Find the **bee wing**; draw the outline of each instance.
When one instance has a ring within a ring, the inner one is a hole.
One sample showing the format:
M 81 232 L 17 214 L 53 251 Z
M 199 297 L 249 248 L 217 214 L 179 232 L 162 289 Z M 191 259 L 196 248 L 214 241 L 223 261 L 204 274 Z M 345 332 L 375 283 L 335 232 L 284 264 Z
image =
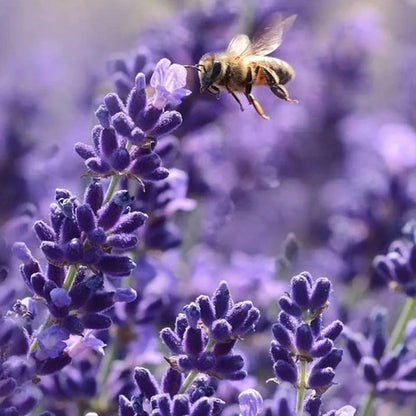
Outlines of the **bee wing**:
M 255 34 L 251 43 L 248 53 L 255 55 L 267 55 L 274 51 L 281 45 L 284 31 L 290 27 L 296 19 L 297 15 L 292 15 L 284 19 L 283 19 L 281 15 L 275 15 L 267 21 L 265 25 Z
M 248 36 L 244 34 L 239 34 L 232 39 L 229 44 L 226 52 L 235 55 L 239 56 L 243 55 L 246 51 L 250 49 L 250 45 L 251 43 Z

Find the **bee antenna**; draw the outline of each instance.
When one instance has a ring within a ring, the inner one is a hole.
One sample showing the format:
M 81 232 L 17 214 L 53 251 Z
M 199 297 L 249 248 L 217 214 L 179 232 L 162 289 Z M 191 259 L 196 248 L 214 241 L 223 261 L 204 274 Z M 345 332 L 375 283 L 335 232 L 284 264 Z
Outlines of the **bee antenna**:
M 195 69 L 200 72 L 201 72 L 201 68 L 199 67 L 202 67 L 206 73 L 205 68 L 203 65 L 197 64 L 199 65 L 182 65 L 186 68 L 190 68 Z

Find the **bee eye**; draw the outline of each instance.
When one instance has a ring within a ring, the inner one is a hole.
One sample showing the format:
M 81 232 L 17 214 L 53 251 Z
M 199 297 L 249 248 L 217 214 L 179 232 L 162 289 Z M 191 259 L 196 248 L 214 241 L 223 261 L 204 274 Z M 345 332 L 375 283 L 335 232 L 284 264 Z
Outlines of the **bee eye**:
M 220 75 L 221 69 L 221 62 L 217 61 L 215 61 L 213 65 L 212 70 L 211 79 L 214 80 Z

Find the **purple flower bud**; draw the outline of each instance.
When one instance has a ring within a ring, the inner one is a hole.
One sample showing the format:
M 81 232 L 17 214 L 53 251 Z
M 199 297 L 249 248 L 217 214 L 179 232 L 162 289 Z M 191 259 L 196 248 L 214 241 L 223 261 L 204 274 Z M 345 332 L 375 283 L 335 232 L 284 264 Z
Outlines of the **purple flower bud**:
M 105 231 L 101 228 L 97 228 L 88 234 L 88 238 L 91 243 L 97 245 L 101 245 L 105 243 L 107 239 L 107 236 Z
M 133 144 L 136 145 L 140 145 L 145 140 L 146 136 L 145 134 L 140 128 L 136 127 L 131 131 L 129 138 L 128 136 L 128 140 Z
M 51 263 L 47 263 L 47 270 L 46 274 L 48 279 L 51 280 L 56 283 L 56 285 L 60 287 L 63 285 L 65 278 L 65 271 L 64 267 L 57 266 Z
M 225 281 L 221 281 L 218 287 L 214 293 L 212 299 L 215 311 L 215 315 L 217 319 L 222 318 L 226 315 L 229 309 L 232 305 L 231 294 L 230 296 L 230 291 L 226 282 Z
M 278 318 L 279 322 L 289 330 L 289 331 L 294 332 L 295 332 L 297 325 L 296 319 L 295 321 L 292 317 L 292 316 L 287 313 L 283 311 L 279 313 Z
M 197 328 L 199 319 L 200 319 L 200 309 L 198 305 L 196 303 L 192 302 L 184 307 L 183 310 L 190 326 L 194 328 Z
M 102 329 L 107 329 L 111 327 L 112 323 L 111 319 L 107 316 L 102 314 L 95 313 L 91 313 L 89 314 L 85 314 L 82 318 L 82 322 L 85 327 L 85 328 L 101 330 Z
M 310 293 L 310 284 L 307 278 L 303 275 L 294 276 L 291 280 L 291 296 L 293 301 L 302 309 L 306 309 L 309 307 Z
M 8 396 L 13 393 L 13 392 L 17 386 L 16 382 L 13 378 L 9 377 L 1 380 L 0 381 L 0 397 L 4 397 Z
M 97 157 L 97 155 L 94 148 L 90 145 L 81 142 L 77 142 L 74 147 L 74 148 L 76 152 L 82 159 L 86 160 L 88 159 Z
M 245 302 L 240 302 L 234 305 L 227 315 L 227 320 L 230 324 L 234 330 L 238 330 L 240 326 L 244 323 L 248 315 L 249 310 L 253 307 L 252 301 L 243 301 Z
M 50 358 L 43 361 L 37 361 L 36 364 L 37 370 L 37 374 L 42 375 L 51 374 L 56 372 L 67 366 L 72 360 L 67 353 L 61 353 L 58 357 L 54 358 Z
M 204 416 L 211 415 L 212 413 L 213 404 L 211 400 L 207 397 L 203 397 L 199 399 L 193 404 L 190 416 Z
M 151 402 L 153 409 L 159 411 L 160 416 L 171 416 L 170 409 L 170 398 L 168 394 L 159 394 L 157 395 L 152 397 Z
M 373 263 L 373 267 L 378 275 L 385 279 L 386 281 L 387 282 L 393 280 L 395 280 L 393 276 L 394 276 L 394 270 L 393 266 L 387 257 L 383 255 L 379 255 L 374 258 Z
M 140 367 L 136 367 L 134 371 L 134 377 L 137 385 L 140 390 L 145 396 L 149 400 L 155 395 L 160 393 L 157 383 L 154 377 L 147 369 Z
M 215 319 L 215 314 L 214 307 L 209 297 L 207 296 L 202 295 L 198 297 L 196 301 L 199 306 L 200 310 L 201 319 L 204 324 L 209 328 Z
M 164 393 L 168 393 L 173 398 L 179 391 L 181 387 L 183 380 L 183 375 L 179 372 L 170 367 L 168 367 L 162 379 L 161 384 L 161 388 Z
M 252 389 L 248 389 L 241 392 L 238 397 L 240 412 L 241 416 L 256 416 L 262 412 L 263 404 L 263 399 L 261 395 L 257 390 Z
M 81 231 L 88 233 L 95 229 L 96 227 L 96 222 L 94 212 L 90 206 L 89 204 L 81 204 L 83 205 L 79 205 L 76 209 L 76 215 L 78 226 L 79 227 Z
M 229 354 L 232 350 L 236 342 L 236 340 L 231 340 L 233 341 L 228 341 L 223 343 L 217 342 L 216 342 L 212 351 L 215 356 L 221 356 Z
M 343 324 L 341 321 L 337 320 L 335 321 L 334 321 L 322 330 L 322 335 L 323 337 L 331 339 L 333 341 L 335 341 L 342 332 L 344 328 Z
M 130 155 L 126 148 L 122 147 L 120 147 L 113 152 L 110 159 L 111 167 L 112 165 L 113 169 L 120 172 L 123 171 L 129 166 L 130 162 Z
M 270 354 L 274 362 L 281 360 L 287 361 L 288 363 L 292 363 L 292 360 L 290 355 L 290 351 L 289 351 L 282 347 L 274 340 L 272 340 L 270 350 Z
M 357 339 L 354 338 L 356 337 L 350 336 L 346 336 L 346 347 L 351 357 L 356 364 L 359 364 L 363 356 L 360 350 L 359 344 Z
M 238 355 L 224 355 L 216 357 L 215 367 L 215 371 L 221 374 L 226 374 L 233 373 L 242 369 L 244 365 L 244 360 L 242 356 Z
M 66 260 L 70 263 L 78 263 L 82 260 L 84 252 L 83 245 L 80 239 L 78 238 L 73 238 L 69 243 L 64 246 L 64 251 Z
M 93 172 L 98 174 L 99 175 L 104 175 L 108 174 L 111 170 L 111 166 L 105 161 L 97 157 L 98 158 L 92 158 L 88 159 L 85 163 L 88 169 Z
M 170 133 L 179 127 L 182 123 L 182 117 L 180 113 L 176 111 L 165 111 L 160 117 L 150 134 L 153 137 L 160 137 Z
M 184 334 L 185 332 L 188 327 L 188 322 L 184 313 L 179 313 L 176 319 L 175 324 L 175 331 L 182 340 L 184 336 Z
M 212 325 L 211 332 L 211 336 L 216 340 L 222 342 L 224 342 L 230 339 L 232 334 L 232 328 L 230 324 L 224 319 L 219 319 L 215 321 L 214 321 Z
M 92 140 L 94 147 L 95 151 L 97 154 L 97 155 L 101 153 L 100 148 L 100 138 L 103 127 L 100 125 L 95 125 L 92 129 L 91 134 Z
M 177 358 L 177 364 L 180 370 L 187 372 L 195 368 L 195 359 L 186 355 L 178 355 Z
M 127 214 L 123 215 L 119 221 L 112 230 L 113 233 L 127 233 L 127 234 L 135 232 L 136 230 L 144 224 L 148 217 L 148 215 L 142 212 L 138 211 L 134 211 Z
M 34 223 L 34 229 L 36 234 L 40 241 L 51 241 L 51 242 L 55 241 L 56 237 L 54 230 L 47 224 L 43 221 L 39 220 Z
M 130 136 L 131 132 L 135 126 L 134 125 L 133 121 L 131 119 L 126 113 L 122 112 L 117 113 L 111 117 L 111 123 L 114 128 L 116 132 L 122 136 L 126 137 Z
M 200 328 L 196 328 L 188 327 L 185 332 L 183 346 L 186 353 L 192 356 L 196 356 L 202 352 L 203 348 L 203 337 L 202 332 Z
M 321 369 L 329 367 L 335 370 L 339 363 L 341 362 L 343 354 L 343 351 L 338 349 L 334 348 L 331 352 L 322 358 L 316 363 L 314 364 L 313 369 Z
M 195 364 L 196 369 L 200 372 L 206 372 L 211 370 L 214 366 L 216 362 L 216 358 L 212 352 L 202 352 L 197 358 Z
M 313 343 L 313 336 L 312 331 L 309 325 L 304 323 L 299 326 L 296 331 L 295 336 L 295 340 L 296 346 L 300 354 L 309 354 L 310 350 L 312 349 Z
M 312 293 L 310 299 L 309 307 L 315 310 L 325 306 L 328 301 L 331 289 L 331 282 L 326 278 L 322 277 L 322 278 L 317 279 L 313 288 Z
M 296 366 L 288 363 L 288 362 L 282 360 L 278 360 L 273 366 L 273 369 L 276 376 L 279 380 L 288 382 L 294 385 L 296 384 L 298 376 Z
M 150 152 L 150 153 L 140 156 L 135 160 L 130 168 L 130 172 L 136 175 L 141 176 L 152 172 L 161 165 L 162 161 L 158 154 L 154 152 Z
M 117 288 L 114 297 L 114 302 L 121 302 L 130 303 L 136 300 L 137 296 L 137 291 L 132 288 L 127 287 L 129 288 Z
M 54 304 L 55 306 L 60 307 L 66 307 L 70 305 L 71 303 L 71 299 L 66 290 L 62 288 L 56 288 L 51 290 L 50 294 L 51 300 Z
M 107 159 L 109 159 L 113 153 L 119 146 L 115 130 L 112 128 L 108 128 L 110 129 L 104 129 L 101 131 L 100 140 L 100 147 L 102 155 Z
M 131 234 L 111 234 L 107 239 L 107 243 L 112 247 L 118 250 L 129 250 L 135 247 L 138 243 L 138 239 L 135 235 Z
M 134 120 L 139 113 L 145 108 L 147 99 L 145 90 L 146 84 L 145 77 L 143 73 L 138 73 L 135 80 L 135 84 L 136 86 L 132 89 L 130 94 L 127 100 L 127 110 L 129 114 Z
M 322 318 L 322 314 L 321 314 L 317 316 L 310 322 L 310 325 L 315 338 L 318 338 L 322 336 L 321 332 L 322 328 L 322 322 L 323 322 Z
M 190 414 L 189 401 L 188 396 L 184 395 L 176 395 L 173 397 L 172 410 L 172 415 L 177 416 L 183 416 L 188 415 Z
M 26 244 L 21 242 L 18 242 L 14 243 L 12 248 L 13 252 L 13 255 L 16 257 L 26 265 L 27 264 L 31 264 L 35 260 Z
M 120 111 L 124 111 L 124 106 L 117 94 L 113 93 L 108 93 L 104 98 L 104 102 L 107 109 L 111 117 L 112 116 Z
M 312 394 L 307 400 L 304 407 L 304 410 L 308 412 L 310 416 L 320 416 L 320 407 L 322 402 L 320 396 L 315 394 Z
M 315 389 L 324 389 L 330 386 L 334 377 L 335 377 L 335 373 L 333 369 L 329 367 L 325 368 L 312 371 L 308 379 L 308 384 L 310 388 Z
M 388 355 L 384 356 L 381 362 L 381 378 L 386 379 L 393 377 L 399 369 L 400 359 L 397 355 L 396 353 L 389 353 Z
M 86 204 L 89 204 L 94 213 L 97 213 L 98 210 L 102 205 L 104 198 L 104 193 L 102 185 L 100 181 L 93 179 L 88 186 L 85 193 L 84 198 Z
M 129 275 L 131 271 L 135 268 L 135 264 L 129 257 L 116 255 L 104 255 L 100 261 L 96 265 L 99 270 L 106 274 L 113 276 L 118 276 L 120 277 Z
M 272 331 L 275 338 L 283 348 L 285 348 L 289 350 L 293 350 L 293 342 L 292 337 L 290 333 L 282 324 L 278 323 L 272 326 Z
M 99 312 L 104 311 L 110 308 L 114 305 L 114 292 L 97 292 L 92 295 L 84 306 L 85 311 L 90 312 Z
M 253 331 L 255 328 L 255 324 L 259 321 L 260 317 L 260 312 L 257 308 L 253 307 L 249 311 L 246 319 L 242 325 L 236 330 L 233 332 L 237 335 L 243 335 L 247 333 L 249 331 Z
M 43 274 L 38 272 L 31 275 L 31 284 L 36 294 L 40 296 L 43 296 L 43 291 L 46 280 L 46 279 L 43 275 Z
M 379 361 L 382 357 L 384 354 L 385 349 L 387 344 L 386 339 L 386 338 L 383 333 L 379 333 L 374 336 L 374 339 L 372 345 L 372 354 L 375 359 Z
M 127 190 L 122 190 L 117 192 L 116 192 L 112 200 L 108 203 L 102 207 L 98 213 L 99 216 L 98 221 L 98 226 L 99 226 L 106 230 L 114 226 L 120 218 L 124 210 L 125 206 L 131 204 L 132 200 Z
M 110 127 L 109 118 L 109 113 L 106 107 L 102 103 L 97 109 L 95 112 L 95 115 L 103 128 L 108 128 Z
M 370 357 L 364 357 L 361 361 L 360 365 L 362 366 L 363 374 L 366 381 L 371 384 L 376 384 L 379 380 L 380 376 L 379 374 L 377 361 L 374 358 Z
M 120 394 L 118 397 L 119 410 L 118 411 L 118 416 L 136 416 L 134 415 L 139 414 L 141 413 L 136 413 L 133 409 L 133 407 L 129 400 L 124 396 Z
M 62 262 L 65 256 L 64 252 L 63 251 L 59 245 L 53 242 L 46 241 L 41 244 L 40 248 L 48 260 L 49 261 L 56 263 Z
M 300 317 L 302 314 L 302 310 L 294 303 L 292 301 L 288 296 L 284 295 L 279 298 L 279 299 L 278 303 L 282 310 L 292 316 L 296 317 Z
M 311 356 L 316 358 L 323 357 L 331 352 L 331 351 L 333 347 L 333 341 L 329 339 L 322 339 L 324 340 L 317 341 L 313 346 L 313 347 L 310 352 Z
M 144 110 L 141 111 L 135 118 L 135 123 L 144 131 L 148 131 L 152 129 L 156 124 L 163 111 L 162 109 L 157 108 L 152 105 L 147 105 Z
M 160 336 L 163 342 L 172 354 L 177 354 L 182 353 L 182 341 L 177 334 L 173 332 L 170 328 L 165 328 L 160 331 Z
M 68 315 L 62 322 L 64 328 L 72 334 L 77 335 L 82 335 L 85 328 L 82 322 L 77 316 L 73 315 Z
M 169 170 L 163 167 L 159 167 L 154 170 L 145 174 L 143 174 L 143 178 L 149 181 L 159 181 L 165 179 L 169 176 Z

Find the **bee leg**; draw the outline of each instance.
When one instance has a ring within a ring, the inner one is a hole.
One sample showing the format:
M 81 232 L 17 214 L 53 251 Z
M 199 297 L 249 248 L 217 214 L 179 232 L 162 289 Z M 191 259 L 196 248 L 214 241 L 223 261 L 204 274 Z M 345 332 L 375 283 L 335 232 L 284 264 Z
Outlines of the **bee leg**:
M 273 93 L 278 97 L 288 102 L 293 103 L 298 103 L 298 100 L 291 99 L 287 90 L 283 85 L 279 84 L 279 80 L 276 74 L 268 69 L 264 67 L 261 68 L 266 79 L 268 85 Z
M 207 89 L 207 92 L 211 93 L 209 94 L 215 95 L 216 99 L 219 100 L 220 98 L 220 89 L 212 85 Z
M 261 106 L 258 101 L 254 98 L 254 96 L 250 93 L 251 94 L 246 94 L 246 96 L 250 104 L 253 105 L 256 111 L 263 119 L 268 120 L 271 118 L 265 114 Z
M 231 66 L 228 64 L 226 68 L 224 79 L 225 83 L 225 86 L 227 90 L 233 97 L 236 100 L 240 107 L 241 111 L 244 111 L 244 107 L 243 107 L 241 102 L 237 95 L 229 88 L 228 83 L 231 77 Z
M 244 111 L 244 108 L 238 96 L 227 86 L 226 87 L 227 91 L 229 92 L 238 103 L 240 107 L 241 111 Z

